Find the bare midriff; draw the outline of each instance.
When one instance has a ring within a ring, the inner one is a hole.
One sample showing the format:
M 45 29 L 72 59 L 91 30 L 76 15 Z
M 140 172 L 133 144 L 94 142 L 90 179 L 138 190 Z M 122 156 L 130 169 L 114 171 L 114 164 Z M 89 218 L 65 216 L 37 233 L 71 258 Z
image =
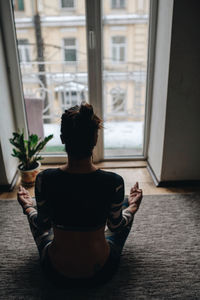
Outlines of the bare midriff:
M 99 270 L 102 268 L 108 258 L 110 251 L 109 245 L 106 241 L 104 233 L 104 227 L 103 227 L 95 231 L 85 232 L 71 231 L 67 231 L 56 228 L 54 228 L 54 240 L 48 248 L 48 254 L 53 267 L 60 273 L 70 278 L 88 278 L 92 276 Z

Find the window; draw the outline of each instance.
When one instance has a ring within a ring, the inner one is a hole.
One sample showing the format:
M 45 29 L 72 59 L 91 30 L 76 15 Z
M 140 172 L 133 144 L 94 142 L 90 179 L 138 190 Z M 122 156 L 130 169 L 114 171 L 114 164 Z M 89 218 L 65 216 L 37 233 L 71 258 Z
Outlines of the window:
M 79 104 L 78 98 L 77 96 L 77 92 L 75 91 L 64 91 L 66 92 L 62 92 L 61 95 L 62 99 L 62 103 L 63 111 L 66 109 L 70 108 L 71 107 Z
M 63 149 L 59 139 L 59 121 L 63 110 L 80 103 L 82 99 L 90 102 L 100 117 L 104 118 L 105 126 L 100 135 L 97 151 L 97 159 L 124 157 L 131 157 L 135 155 L 143 155 L 143 130 L 145 122 L 145 106 L 146 84 L 147 56 L 148 18 L 148 14 L 140 17 L 136 13 L 138 6 L 138 0 L 131 1 L 91 0 L 81 1 L 81 5 L 77 10 L 72 8 L 77 6 L 79 1 L 52 1 L 51 10 L 44 5 L 41 15 L 41 35 L 44 42 L 44 57 L 42 61 L 36 57 L 38 46 L 35 34 L 36 28 L 29 26 L 35 11 L 31 12 L 28 19 L 17 13 L 15 19 L 17 32 L 19 39 L 28 38 L 28 41 L 19 41 L 20 55 L 20 61 L 31 61 L 31 63 L 21 63 L 22 82 L 26 98 L 42 98 L 44 104 L 42 114 L 44 135 L 48 135 L 50 131 L 54 132 L 54 138 L 48 145 L 47 151 L 62 154 Z M 131 6 L 129 12 L 115 10 L 111 11 L 108 7 L 125 8 L 130 1 L 136 4 Z M 58 2 L 63 9 L 60 15 L 58 10 L 56 16 L 52 17 L 53 9 L 57 9 Z M 135 89 L 135 82 L 141 82 L 141 89 Z M 134 135 L 134 131 L 138 131 L 137 140 Z M 144 0 L 146 6 L 149 0 Z M 25 5 L 31 0 L 26 0 Z
M 67 62 L 76 62 L 77 60 L 77 54 L 76 43 L 76 39 L 74 38 L 65 38 L 64 41 L 64 60 Z
M 64 110 L 68 109 L 73 106 L 78 105 L 80 105 L 82 101 L 86 101 L 87 99 L 87 86 L 76 82 L 71 81 L 55 88 L 55 92 L 59 94 L 60 105 L 63 113 L 64 111 Z
M 111 0 L 111 5 L 112 9 L 124 9 L 125 7 L 125 0 Z
M 22 0 L 13 0 L 14 9 L 17 11 L 24 11 L 24 1 Z
M 125 49 L 126 47 L 125 42 L 126 40 L 124 36 L 114 36 L 116 37 L 112 37 L 112 61 L 115 62 L 125 62 Z
M 86 100 L 85 99 L 85 95 L 83 91 L 80 92 L 72 90 L 67 90 L 69 91 L 62 91 L 61 94 L 61 102 L 62 111 L 64 112 L 65 109 L 69 109 L 71 107 L 76 105 L 80 105 L 82 101 Z
M 75 3 L 74 2 L 76 1 L 72 0 L 61 0 L 61 7 L 64 8 L 70 9 L 75 7 Z
M 112 95 L 112 113 L 114 114 L 125 113 L 125 92 L 122 90 L 118 89 L 114 89 L 114 91 L 113 89 L 111 93 Z
M 29 39 L 19 39 L 18 42 L 18 46 L 19 56 L 20 62 L 26 63 L 24 62 L 30 62 L 30 46 L 28 40 Z

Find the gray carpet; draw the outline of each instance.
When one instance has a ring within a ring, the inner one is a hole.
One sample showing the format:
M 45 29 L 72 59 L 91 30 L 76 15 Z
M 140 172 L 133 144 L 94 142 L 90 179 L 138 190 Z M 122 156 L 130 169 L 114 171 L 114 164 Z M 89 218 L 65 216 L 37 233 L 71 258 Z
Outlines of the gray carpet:
M 26 219 L 16 201 L 10 200 L 0 200 L 0 207 L 0 299 L 85 299 L 89 300 L 102 299 L 183 299 L 200 299 L 200 194 L 184 194 L 180 195 L 145 196 L 141 207 L 135 218 L 133 227 L 124 249 L 119 271 L 111 281 L 102 287 L 89 290 L 80 289 L 60 290 L 49 284 L 41 274 L 38 262 L 38 255 Z

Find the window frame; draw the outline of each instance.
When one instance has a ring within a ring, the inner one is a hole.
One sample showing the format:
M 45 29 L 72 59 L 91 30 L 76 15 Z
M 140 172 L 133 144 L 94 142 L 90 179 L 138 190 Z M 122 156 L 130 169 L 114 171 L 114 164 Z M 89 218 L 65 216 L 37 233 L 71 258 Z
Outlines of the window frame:
M 17 12 L 24 12 L 25 10 L 24 0 L 13 0 L 13 6 Z M 19 9 L 19 1 L 23 1 L 23 9 Z M 16 4 L 17 2 L 17 6 Z
M 30 45 L 28 39 L 18 39 L 18 45 L 19 57 L 20 63 L 30 63 L 31 61 L 31 52 Z M 26 59 L 21 60 L 22 57 L 25 57 L 26 58 L 27 53 L 25 52 L 28 51 L 28 56 L 29 60 Z M 27 44 L 20 44 L 19 41 L 23 41 L 21 40 L 27 41 Z M 20 54 L 21 52 L 21 56 Z
M 110 0 L 110 7 L 112 10 L 116 10 L 114 9 L 118 10 L 122 10 L 126 9 L 127 5 L 127 1 L 125 0 L 124 1 L 124 7 L 122 7 L 120 6 L 121 0 L 116 0 L 116 3 L 119 4 L 115 6 L 117 7 L 113 7 L 113 0 Z
M 111 55 L 110 53 L 110 55 L 112 64 L 124 64 L 126 62 L 127 46 L 127 37 L 125 35 L 121 35 L 122 34 L 118 35 L 112 35 L 111 37 L 110 46 L 111 44 L 110 50 Z M 117 58 L 120 58 L 120 51 L 121 47 L 124 47 L 124 60 L 118 60 L 120 59 L 114 60 L 113 53 L 113 48 L 115 48 L 117 53 Z M 117 38 L 115 37 L 123 37 L 125 38 L 125 42 L 120 44 L 121 43 L 116 44 L 118 43 L 113 43 L 113 38 Z
M 68 11 L 72 11 L 76 9 L 76 4 L 77 6 L 76 0 L 72 0 L 74 1 L 74 6 L 72 7 L 63 7 L 62 4 L 62 0 L 59 0 L 60 6 L 60 10 Z
M 62 37 L 62 42 L 63 56 L 63 60 L 65 64 L 73 65 L 78 63 L 78 41 L 76 37 L 64 37 L 63 39 Z M 65 50 L 67 50 L 67 48 L 70 49 L 75 49 L 76 51 L 76 60 L 74 61 L 69 61 L 65 60 Z M 65 40 L 67 40 L 68 39 L 74 39 L 75 41 L 75 46 L 65 46 Z

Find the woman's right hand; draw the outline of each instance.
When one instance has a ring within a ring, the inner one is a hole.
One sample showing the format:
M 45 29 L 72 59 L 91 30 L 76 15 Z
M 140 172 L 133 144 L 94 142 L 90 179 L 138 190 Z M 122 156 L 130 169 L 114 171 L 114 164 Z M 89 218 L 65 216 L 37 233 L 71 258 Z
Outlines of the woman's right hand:
M 19 188 L 17 195 L 17 199 L 19 203 L 22 207 L 23 208 L 27 206 L 33 206 L 33 201 L 31 196 L 28 190 L 27 190 L 23 187 L 20 185 Z
M 142 189 L 139 189 L 139 185 L 137 181 L 136 184 L 131 188 L 129 198 L 128 197 L 129 206 L 128 208 L 131 213 L 136 213 L 137 209 L 138 210 L 143 197 Z

